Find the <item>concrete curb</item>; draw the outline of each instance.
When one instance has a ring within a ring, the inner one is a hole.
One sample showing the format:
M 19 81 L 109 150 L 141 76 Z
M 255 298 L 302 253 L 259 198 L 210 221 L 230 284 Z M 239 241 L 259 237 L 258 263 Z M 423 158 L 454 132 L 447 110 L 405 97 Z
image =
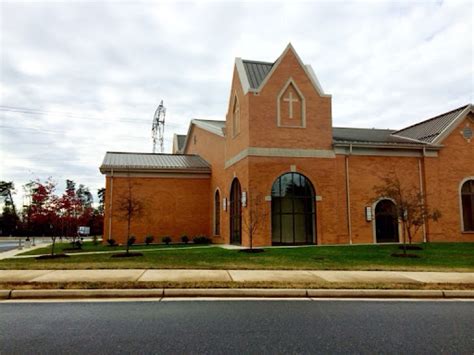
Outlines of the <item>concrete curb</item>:
M 39 289 L 35 290 L 11 290 L 10 299 L 36 299 L 59 298 L 123 298 L 125 297 L 132 298 L 156 297 L 160 299 L 163 295 L 163 289 L 50 289 L 42 290 Z
M 366 289 L 308 289 L 308 296 L 314 298 L 327 298 L 325 297 L 334 298 L 444 298 L 443 290 L 400 290 Z M 473 293 L 473 298 L 474 296 L 474 290 Z
M 457 298 L 474 299 L 474 290 L 411 290 L 347 289 L 234 289 L 230 288 L 214 289 L 173 289 L 58 289 L 14 290 L 0 290 L 0 300 L 19 299 L 64 299 L 109 298 L 158 298 L 167 297 L 171 298 L 182 297 L 208 297 L 271 298 L 375 298 L 398 299 L 453 299 Z
M 307 289 L 239 289 L 235 288 L 211 289 L 173 289 L 164 289 L 164 297 L 278 297 L 282 298 L 307 297 Z

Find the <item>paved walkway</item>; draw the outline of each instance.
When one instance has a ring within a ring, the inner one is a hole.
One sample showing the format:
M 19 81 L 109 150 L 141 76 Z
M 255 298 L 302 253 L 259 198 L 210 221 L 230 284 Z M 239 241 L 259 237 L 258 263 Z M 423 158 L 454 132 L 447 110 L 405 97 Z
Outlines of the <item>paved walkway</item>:
M 17 248 L 6 251 L 0 252 L 0 260 L 16 257 L 19 257 L 16 255 L 23 253 L 36 249 L 45 247 L 51 244 L 49 243 L 51 242 L 38 241 L 35 246 L 25 247 L 23 243 L 23 245 L 22 249 Z
M 119 282 L 124 281 L 133 282 L 137 281 L 144 282 L 198 282 L 203 281 L 226 282 L 314 282 L 354 283 L 457 283 L 474 284 L 474 273 L 446 272 L 416 272 L 382 271 L 320 271 L 302 270 L 298 271 L 284 270 L 213 270 L 179 269 L 101 269 L 99 270 L 0 270 L 0 282 Z

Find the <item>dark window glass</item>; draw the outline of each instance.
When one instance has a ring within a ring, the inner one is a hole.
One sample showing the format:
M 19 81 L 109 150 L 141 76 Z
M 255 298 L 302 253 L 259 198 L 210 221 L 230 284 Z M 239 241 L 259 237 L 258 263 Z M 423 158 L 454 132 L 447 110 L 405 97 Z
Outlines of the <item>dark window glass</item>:
M 230 194 L 230 202 L 229 200 L 230 208 L 230 240 L 232 244 L 241 244 L 241 231 L 242 227 L 241 206 L 241 186 L 238 179 L 234 179 L 232 183 Z
M 272 243 L 276 245 L 283 244 L 308 244 L 315 243 L 315 195 L 313 187 L 310 181 L 303 175 L 296 173 L 286 173 L 278 178 L 274 183 L 272 187 Z
M 463 185 L 461 189 L 462 217 L 463 215 L 463 231 L 474 231 L 474 180 L 467 180 Z
M 215 223 L 214 227 L 214 231 L 215 235 L 220 235 L 220 195 L 218 189 L 215 194 L 215 208 L 214 223 Z

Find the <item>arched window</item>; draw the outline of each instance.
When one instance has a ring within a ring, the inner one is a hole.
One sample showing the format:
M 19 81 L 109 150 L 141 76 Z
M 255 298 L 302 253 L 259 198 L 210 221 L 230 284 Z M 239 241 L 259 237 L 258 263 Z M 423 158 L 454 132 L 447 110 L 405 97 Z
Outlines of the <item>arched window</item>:
M 242 219 L 241 192 L 241 186 L 239 180 L 236 178 L 234 178 L 231 187 L 229 199 L 230 211 L 230 244 L 241 244 Z
M 474 178 L 463 183 L 461 190 L 462 218 L 463 216 L 463 231 L 474 231 Z
M 239 102 L 237 96 L 235 96 L 232 108 L 232 133 L 233 137 L 234 137 L 240 133 L 240 109 Z
M 272 187 L 272 244 L 276 245 L 287 244 L 312 244 L 316 242 L 315 233 L 315 196 L 314 189 L 310 181 L 304 176 L 300 174 L 291 172 L 280 176 L 274 183 Z
M 214 205 L 214 234 L 216 235 L 220 235 L 220 197 L 219 190 L 216 190 L 215 194 Z

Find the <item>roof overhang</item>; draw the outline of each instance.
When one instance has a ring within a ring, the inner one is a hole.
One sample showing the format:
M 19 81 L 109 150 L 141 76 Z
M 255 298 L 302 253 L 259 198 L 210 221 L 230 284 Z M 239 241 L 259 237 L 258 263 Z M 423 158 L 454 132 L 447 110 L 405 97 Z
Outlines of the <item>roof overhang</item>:
M 192 127 L 195 126 L 200 128 L 208 132 L 212 133 L 221 137 L 225 137 L 225 134 L 223 129 L 222 128 L 218 128 L 214 126 L 203 121 L 201 121 L 197 119 L 192 119 L 189 125 L 185 141 L 182 148 L 181 152 L 184 153 L 186 150 L 187 145 L 191 135 Z
M 153 168 L 137 167 L 135 166 L 131 167 L 127 167 L 101 166 L 99 169 L 101 173 L 107 175 L 121 173 L 121 174 L 136 173 L 157 173 L 155 172 L 173 174 L 181 173 L 204 174 L 210 174 L 212 169 L 208 168 L 197 169 L 195 168 L 182 168 L 178 169 L 162 168 Z
M 433 140 L 433 144 L 438 144 L 442 142 L 464 119 L 469 113 L 474 113 L 474 107 L 472 104 L 468 104 L 465 109 L 461 111 L 457 117 Z

